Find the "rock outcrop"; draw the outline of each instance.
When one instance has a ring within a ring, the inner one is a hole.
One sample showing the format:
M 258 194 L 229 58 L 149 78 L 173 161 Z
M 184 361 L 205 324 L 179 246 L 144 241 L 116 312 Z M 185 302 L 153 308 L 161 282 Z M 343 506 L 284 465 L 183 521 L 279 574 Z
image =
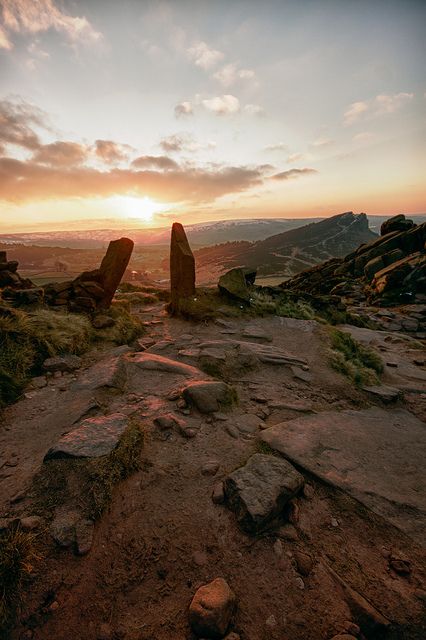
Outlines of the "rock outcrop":
M 385 222 L 382 226 L 382 235 L 371 243 L 362 245 L 344 258 L 334 258 L 305 271 L 283 283 L 281 289 L 316 295 L 333 295 L 355 297 L 361 300 L 367 299 L 382 306 L 407 303 L 422 303 L 426 301 L 426 253 L 425 249 L 426 237 L 426 223 L 417 226 L 403 216 L 397 216 Z
M 84 272 L 72 281 L 46 284 L 44 288 L 45 302 L 54 306 L 66 308 L 71 311 L 93 312 L 99 309 L 107 309 L 110 305 L 116 290 L 123 276 L 129 262 L 134 246 L 133 241 L 127 238 L 122 238 L 118 240 L 111 241 L 99 268 L 88 272 Z
M 6 251 L 0 251 L 0 289 L 3 289 L 2 296 L 5 299 L 18 299 L 24 304 L 29 304 L 42 301 L 43 297 L 43 291 L 35 287 L 31 280 L 22 277 L 17 273 L 18 261 L 8 261 Z
M 250 301 L 250 294 L 246 277 L 244 270 L 240 268 L 234 268 L 222 275 L 219 280 L 218 285 L 220 292 L 233 299 L 247 303 Z
M 171 301 L 170 306 L 172 313 L 178 313 L 181 301 L 195 294 L 195 260 L 183 227 L 181 223 L 173 223 L 171 235 L 170 258 Z

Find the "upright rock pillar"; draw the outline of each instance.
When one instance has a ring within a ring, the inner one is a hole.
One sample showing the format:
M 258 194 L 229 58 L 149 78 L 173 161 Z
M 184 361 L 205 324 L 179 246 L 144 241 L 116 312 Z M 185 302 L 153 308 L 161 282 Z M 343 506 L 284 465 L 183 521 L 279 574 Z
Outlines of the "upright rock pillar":
M 191 249 L 189 245 L 185 231 L 181 223 L 173 223 L 171 236 L 170 257 L 171 311 L 174 313 L 179 310 L 179 305 L 181 300 L 195 294 L 195 260 Z

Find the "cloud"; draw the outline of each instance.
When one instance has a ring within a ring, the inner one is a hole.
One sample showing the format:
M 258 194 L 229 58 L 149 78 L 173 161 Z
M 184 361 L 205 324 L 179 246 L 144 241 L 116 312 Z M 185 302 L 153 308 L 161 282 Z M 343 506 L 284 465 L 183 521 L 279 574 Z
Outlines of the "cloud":
M 97 157 L 107 164 L 115 164 L 128 159 L 128 152 L 132 150 L 131 145 L 120 144 L 110 140 L 97 139 L 94 144 L 94 152 Z
M 244 107 L 244 112 L 250 115 L 260 116 L 265 114 L 264 108 L 259 105 L 255 104 L 246 104 Z
M 250 69 L 239 69 L 236 63 L 231 63 L 226 65 L 213 74 L 213 78 L 220 82 L 224 87 L 229 87 L 233 85 L 237 80 L 249 80 L 255 78 L 255 72 Z
M 264 176 L 261 168 L 242 166 L 238 167 L 230 166 L 214 168 L 193 167 L 164 172 L 148 170 L 121 169 L 113 168 L 106 172 L 84 166 L 69 168 L 41 165 L 31 161 L 26 162 L 11 158 L 0 158 L 0 199 L 7 201 L 19 203 L 50 199 L 110 197 L 114 195 L 129 194 L 142 197 L 147 196 L 166 202 L 207 202 L 228 194 L 241 192 L 263 183 Z
M 188 56 L 195 64 L 197 66 L 205 70 L 209 70 L 217 64 L 224 58 L 224 54 L 220 51 L 209 48 L 205 42 L 201 41 L 188 49 L 187 50 Z
M 300 177 L 304 175 L 315 174 L 319 172 L 315 169 L 309 168 L 304 168 L 302 169 L 293 169 L 281 172 L 276 174 L 271 177 L 276 180 L 285 180 L 294 179 Z
M 264 149 L 266 151 L 288 151 L 288 147 L 285 143 L 281 142 L 277 142 L 279 143 L 273 143 L 265 146 Z
M 216 148 L 216 142 L 212 141 L 202 142 L 197 141 L 193 135 L 188 133 L 181 133 L 168 136 L 160 141 L 159 145 L 166 153 L 181 152 L 191 152 L 191 153 L 202 150 L 210 150 Z
M 53 166 L 65 167 L 78 165 L 84 162 L 87 158 L 88 154 L 88 150 L 86 146 L 73 142 L 58 141 L 53 143 L 41 146 L 35 153 L 32 159 L 34 162 Z
M 301 153 L 294 153 L 287 157 L 287 161 L 288 163 L 292 163 L 300 161 L 306 159 L 307 156 L 305 154 Z
M 376 137 L 374 133 L 370 132 L 362 132 L 358 134 L 354 136 L 353 136 L 352 140 L 355 142 L 360 143 L 368 142 L 374 140 Z
M 151 169 L 153 168 L 166 171 L 171 170 L 178 170 L 179 166 L 176 161 L 166 156 L 140 156 L 131 163 L 134 168 L 146 169 Z
M 10 33 L 25 34 L 35 34 L 53 29 L 64 34 L 73 43 L 82 42 L 86 44 L 100 41 L 102 37 L 101 33 L 97 32 L 85 17 L 73 17 L 61 11 L 52 0 L 2 0 L 3 37 L 0 33 L 0 47 L 7 49 L 11 49 L 13 45 L 9 37 Z
M 317 148 L 321 148 L 332 145 L 334 142 L 334 140 L 329 138 L 324 137 L 320 137 L 311 144 L 312 147 Z
M 177 118 L 189 116 L 193 115 L 193 107 L 191 102 L 187 101 L 184 101 L 177 104 L 174 109 L 175 117 Z
M 0 101 L 0 151 L 4 151 L 5 146 L 9 144 L 18 146 L 28 150 L 35 151 L 42 145 L 38 135 L 33 129 L 34 126 L 45 129 L 49 129 L 47 122 L 47 115 L 37 107 L 20 99 L 14 102 L 7 100 Z
M 202 104 L 205 109 L 217 115 L 227 115 L 237 113 L 240 109 L 240 104 L 238 98 L 229 94 L 224 95 L 202 100 Z
M 371 100 L 355 102 L 351 104 L 344 114 L 344 124 L 348 126 L 353 124 L 366 116 L 376 117 L 381 115 L 394 113 L 400 109 L 414 97 L 413 93 L 401 92 L 393 95 L 381 94 Z

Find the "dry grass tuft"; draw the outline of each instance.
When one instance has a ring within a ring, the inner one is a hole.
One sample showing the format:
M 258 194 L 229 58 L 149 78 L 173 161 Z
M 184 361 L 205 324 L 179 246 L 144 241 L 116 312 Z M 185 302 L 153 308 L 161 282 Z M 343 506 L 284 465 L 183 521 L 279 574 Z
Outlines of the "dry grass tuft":
M 353 381 L 358 386 L 365 384 L 373 384 L 379 382 L 379 376 L 384 370 L 383 362 L 379 355 L 374 351 L 358 343 L 350 334 L 342 332 L 336 329 L 330 329 L 331 348 L 330 361 L 332 367 Z

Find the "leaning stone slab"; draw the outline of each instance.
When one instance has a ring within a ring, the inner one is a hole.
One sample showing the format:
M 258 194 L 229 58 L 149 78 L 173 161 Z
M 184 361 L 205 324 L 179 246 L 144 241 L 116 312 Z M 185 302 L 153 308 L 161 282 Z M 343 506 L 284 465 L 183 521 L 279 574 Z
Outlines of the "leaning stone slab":
M 407 411 L 400 409 L 387 410 L 374 407 L 362 410 L 329 411 L 284 422 L 264 430 L 260 435 L 261 439 L 288 459 L 332 485 L 342 489 L 369 508 L 405 532 L 421 544 L 425 544 L 424 533 L 426 525 L 426 498 L 424 474 L 424 461 L 426 457 L 426 424 Z
M 45 456 L 44 461 L 60 458 L 96 458 L 110 454 L 117 445 L 121 437 L 128 426 L 128 417 L 123 414 L 116 413 L 106 416 L 89 418 L 81 422 L 79 426 L 62 437 L 55 446 L 52 447 Z
M 110 242 L 106 253 L 102 261 L 99 269 L 100 275 L 101 285 L 103 289 L 103 294 L 98 303 L 98 308 L 109 308 L 117 288 L 120 283 L 130 260 L 134 245 L 133 241 L 127 238 L 121 238 Z M 97 295 L 93 297 L 99 298 Z
M 244 466 L 232 472 L 224 481 L 224 490 L 227 503 L 230 509 L 235 512 L 241 528 L 249 532 L 255 533 L 265 528 L 267 524 L 281 513 L 288 500 L 297 494 L 304 484 L 304 478 L 288 461 L 274 456 L 257 453 L 252 456 Z
M 198 410 L 202 413 L 212 413 L 220 410 L 221 406 L 231 405 L 233 401 L 233 390 L 229 385 L 221 381 L 200 381 L 193 382 L 185 387 L 182 392 L 184 399 L 188 402 L 195 405 Z

